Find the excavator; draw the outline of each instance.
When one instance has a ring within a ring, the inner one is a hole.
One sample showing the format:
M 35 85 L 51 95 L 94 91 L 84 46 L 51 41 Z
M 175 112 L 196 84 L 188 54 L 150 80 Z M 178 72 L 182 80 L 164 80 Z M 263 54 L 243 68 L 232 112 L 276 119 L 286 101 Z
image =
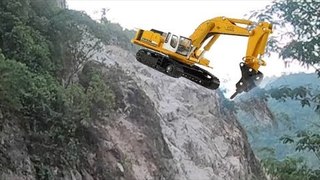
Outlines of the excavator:
M 233 99 L 238 93 L 247 92 L 259 85 L 264 76 L 259 70 L 260 66 L 265 66 L 266 62 L 261 58 L 265 52 L 269 34 L 272 33 L 272 25 L 267 22 L 262 22 L 256 23 L 249 20 L 221 17 L 216 17 L 201 23 L 189 37 L 179 36 L 169 32 L 164 32 L 154 29 L 148 30 L 138 29 L 131 43 L 144 47 L 136 52 L 136 59 L 141 63 L 174 78 L 184 77 L 206 88 L 213 90 L 217 89 L 220 84 L 219 79 L 208 71 L 205 67 L 212 68 L 208 59 L 204 58 L 204 54 L 209 51 L 212 46 L 221 35 L 243 36 L 248 37 L 248 41 L 246 55 L 242 58 L 243 62 L 239 63 L 242 76 L 240 80 L 236 84 L 236 92 L 229 98 Z

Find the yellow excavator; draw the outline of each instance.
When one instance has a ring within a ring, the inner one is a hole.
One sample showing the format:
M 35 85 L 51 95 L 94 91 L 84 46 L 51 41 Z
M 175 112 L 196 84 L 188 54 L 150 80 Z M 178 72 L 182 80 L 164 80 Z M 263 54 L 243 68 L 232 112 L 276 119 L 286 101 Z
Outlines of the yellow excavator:
M 222 17 L 218 17 L 208 20 L 200 24 L 196 29 L 189 37 L 180 36 L 167 32 L 163 32 L 155 29 L 147 30 L 138 29 L 134 38 L 132 39 L 132 43 L 136 44 L 145 48 L 139 50 L 136 54 L 136 59 L 140 62 L 161 72 L 175 78 L 184 77 L 202 86 L 213 90 L 219 88 L 220 82 L 218 78 L 200 66 L 209 67 L 209 60 L 204 57 L 205 52 L 209 51 L 220 35 L 227 35 L 244 36 L 248 37 L 248 42 L 246 54 L 242 59 L 244 61 L 240 63 L 240 67 L 242 75 L 241 79 L 236 83 L 236 91 L 231 97 L 232 100 L 238 93 L 247 92 L 258 85 L 263 78 L 263 74 L 259 71 L 259 67 L 266 65 L 265 61 L 260 58 L 264 54 L 269 34 L 272 33 L 272 24 L 265 22 L 255 23 L 251 21 L 247 20 Z

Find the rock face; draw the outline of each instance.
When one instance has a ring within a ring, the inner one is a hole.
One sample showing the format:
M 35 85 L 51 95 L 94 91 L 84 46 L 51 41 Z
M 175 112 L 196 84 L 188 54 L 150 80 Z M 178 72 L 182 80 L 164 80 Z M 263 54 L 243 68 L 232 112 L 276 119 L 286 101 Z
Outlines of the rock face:
M 168 155 L 157 160 L 166 159 L 163 168 L 167 169 L 165 179 L 187 180 L 232 179 L 266 179 L 248 143 L 245 133 L 237 121 L 235 116 L 223 107 L 222 101 L 223 97 L 217 93 L 203 88 L 185 79 L 174 79 L 151 69 L 137 62 L 133 54 L 114 46 L 109 46 L 105 48 L 107 53 L 97 54 L 95 58 L 106 63 L 110 66 L 116 66 L 121 68 L 138 86 L 151 99 L 157 113 L 157 117 L 160 121 L 160 135 L 163 136 L 165 145 L 160 147 L 165 149 L 162 154 Z M 150 172 L 151 165 L 143 163 L 137 163 L 133 161 L 133 173 L 137 179 L 155 179 Z M 130 106 L 140 106 L 145 103 L 140 101 L 135 92 Z M 147 130 L 149 121 L 155 121 L 154 117 L 147 117 L 141 125 L 145 125 Z M 143 114 L 151 110 L 148 105 L 143 107 L 137 107 Z M 114 134 L 114 143 L 118 144 L 119 138 L 126 134 Z M 150 163 L 150 159 L 144 156 L 145 162 Z M 133 90 L 125 84 L 123 89 Z M 139 135 L 138 131 L 135 136 Z
M 161 118 L 153 103 L 150 99 L 137 85 L 137 83 L 128 76 L 118 67 L 114 67 L 106 70 L 107 77 L 113 79 L 110 83 L 110 87 L 116 92 L 117 112 L 114 112 L 107 117 L 99 118 L 92 122 L 92 125 L 83 131 L 87 139 L 82 142 L 84 146 L 91 146 L 90 151 L 85 158 L 78 157 L 81 162 L 81 167 L 71 167 L 68 169 L 62 169 L 57 165 L 45 166 L 46 170 L 39 174 L 39 169 L 45 167 L 37 167 L 31 159 L 32 153 L 27 145 L 26 141 L 30 141 L 26 135 L 24 127 L 20 126 L 22 120 L 16 119 L 4 119 L 0 117 L 1 124 L 0 129 L 0 180 L 28 180 L 41 179 L 74 180 L 92 180 L 96 179 L 103 180 L 128 180 L 175 179 L 175 173 L 171 167 L 173 164 L 172 155 L 162 133 L 160 124 Z
M 83 144 L 91 147 L 86 158 L 79 159 L 84 166 L 62 169 L 54 165 L 47 167 L 44 176 L 39 177 L 39 170 L 30 159 L 30 149 L 26 144 L 24 129 L 18 119 L 4 119 L 0 116 L 1 125 L 0 138 L 0 180 L 31 180 L 52 177 L 58 180 L 184 180 L 235 180 L 266 179 L 264 174 L 249 145 L 244 131 L 237 121 L 235 115 L 223 107 L 223 97 L 217 92 L 210 91 L 184 79 L 174 79 L 144 66 L 135 60 L 134 54 L 114 46 L 106 46 L 104 53 L 96 53 L 94 59 L 105 63 L 109 67 L 104 70 L 109 83 L 116 96 L 116 112 L 107 117 L 95 120 L 89 128 L 85 130 L 87 139 L 83 140 Z
M 263 128 L 266 127 L 271 126 L 275 126 L 276 124 L 275 118 L 274 115 L 271 110 L 270 110 L 266 101 L 260 98 L 250 98 L 249 94 L 247 100 L 244 100 L 240 98 L 239 99 L 235 101 L 237 106 L 239 107 L 238 114 L 237 112 L 238 119 L 245 121 L 247 121 L 242 124 L 247 125 L 256 126 L 257 124 Z

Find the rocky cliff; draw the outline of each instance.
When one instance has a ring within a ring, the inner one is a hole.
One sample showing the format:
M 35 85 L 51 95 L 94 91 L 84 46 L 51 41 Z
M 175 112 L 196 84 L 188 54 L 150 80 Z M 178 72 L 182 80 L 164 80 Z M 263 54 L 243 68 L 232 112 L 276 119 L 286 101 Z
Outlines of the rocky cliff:
M 266 179 L 250 147 L 246 135 L 233 114 L 223 107 L 222 101 L 223 97 L 218 93 L 207 90 L 184 79 L 177 80 L 166 76 L 136 62 L 133 54 L 115 46 L 106 46 L 104 53 L 97 53 L 94 59 L 105 63 L 108 67 L 104 69 L 107 78 L 110 83 L 110 87 L 116 92 L 117 111 L 108 117 L 100 118 L 93 122 L 93 126 L 84 131 L 87 138 L 83 141 L 84 145 L 91 147 L 86 157 L 80 160 L 84 166 L 61 170 L 58 166 L 53 165 L 50 167 L 51 177 L 58 179 L 86 180 L 97 179 L 118 179 L 143 180 L 147 179 L 176 180 L 229 180 Z M 2 172 L 0 178 L 5 180 L 14 179 L 20 180 L 29 179 L 42 179 L 37 176 L 37 168 L 30 159 L 30 149 L 25 142 L 24 129 L 18 125 L 20 120 L 16 119 L 7 120 L 1 119 L 4 121 L 1 133 L 1 152 Z
M 264 179 L 264 176 L 258 163 L 248 143 L 246 135 L 233 114 L 223 107 L 223 97 L 218 93 L 207 90 L 184 79 L 174 79 L 146 67 L 135 60 L 134 54 L 114 46 L 107 46 L 104 53 L 97 54 L 95 59 L 105 62 L 110 67 L 115 66 L 121 68 L 137 85 L 138 89 L 146 94 L 154 106 L 141 106 L 146 103 L 136 96 L 136 92 L 132 92 L 135 101 L 127 104 L 126 110 L 133 106 L 140 106 L 139 112 L 144 114 L 150 110 L 155 111 L 158 123 L 160 123 L 159 130 L 164 139 L 164 144 L 166 148 L 167 160 L 167 166 L 164 167 L 170 175 L 165 179 L 199 179 L 203 180 L 208 179 Z M 137 179 L 149 178 L 154 177 L 151 172 L 146 170 L 147 164 L 133 163 L 137 160 L 131 161 L 137 169 L 133 169 Z M 125 137 L 127 133 L 122 133 L 114 135 L 113 143 L 122 144 L 120 137 Z M 133 91 L 126 82 L 122 82 L 125 86 L 119 89 L 125 89 L 125 91 Z M 141 124 L 146 126 L 147 129 L 151 128 L 145 125 L 154 119 L 147 116 L 146 121 Z M 149 157 L 144 157 L 145 160 L 150 163 Z M 122 81 L 115 78 L 114 81 Z M 146 174 L 141 174 L 142 170 Z

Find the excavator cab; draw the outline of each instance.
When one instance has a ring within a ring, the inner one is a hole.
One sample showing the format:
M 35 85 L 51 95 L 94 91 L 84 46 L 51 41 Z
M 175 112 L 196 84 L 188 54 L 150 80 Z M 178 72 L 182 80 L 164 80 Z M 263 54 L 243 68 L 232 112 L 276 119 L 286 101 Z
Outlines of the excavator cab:
M 181 55 L 186 56 L 189 54 L 192 48 L 192 43 L 191 39 L 182 36 L 178 36 L 173 34 L 169 32 L 170 33 L 167 33 L 164 44 L 163 43 L 163 48 L 173 52 L 175 52 Z

